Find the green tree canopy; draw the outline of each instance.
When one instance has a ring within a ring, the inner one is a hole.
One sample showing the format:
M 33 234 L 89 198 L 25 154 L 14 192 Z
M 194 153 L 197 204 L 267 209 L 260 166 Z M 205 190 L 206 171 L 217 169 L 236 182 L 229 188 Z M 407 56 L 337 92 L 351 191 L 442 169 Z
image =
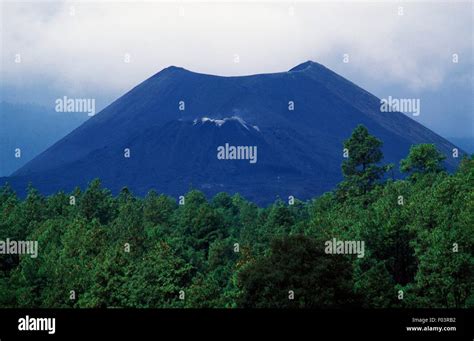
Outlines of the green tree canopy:
M 381 150 L 382 142 L 374 136 L 369 134 L 368 129 L 362 125 L 358 125 L 352 133 L 349 139 L 344 142 L 344 151 L 348 153 L 348 157 L 342 162 L 342 172 L 345 180 L 343 182 L 342 187 L 358 194 L 364 194 L 368 192 L 378 180 L 382 178 L 383 174 L 387 170 L 387 166 L 379 166 L 378 164 L 383 158 L 383 154 Z
M 296 235 L 276 239 L 272 242 L 270 254 L 251 262 L 240 272 L 239 283 L 243 292 L 240 303 L 242 307 L 304 308 L 338 306 L 351 305 L 356 297 L 352 291 L 352 268 L 347 258 L 340 255 L 329 255 L 324 253 L 324 241 L 301 235 Z M 294 299 L 289 298 L 292 291 L 294 295 Z
M 446 157 L 442 154 L 436 149 L 435 145 L 431 144 L 419 144 L 411 147 L 408 157 L 400 161 L 400 170 L 406 173 L 410 173 L 412 179 L 416 178 L 415 174 L 438 173 L 444 170 L 442 162 Z

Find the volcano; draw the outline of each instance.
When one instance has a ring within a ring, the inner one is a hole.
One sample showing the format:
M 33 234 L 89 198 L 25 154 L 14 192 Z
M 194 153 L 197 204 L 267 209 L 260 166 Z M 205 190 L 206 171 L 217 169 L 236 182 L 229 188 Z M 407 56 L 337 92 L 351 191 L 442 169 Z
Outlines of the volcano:
M 224 77 L 197 73 L 173 66 L 164 69 L 135 87 L 14 173 L 11 177 L 5 178 L 19 194 L 23 193 L 29 181 L 44 194 L 72 190 L 77 186 L 84 188 L 93 178 L 100 178 L 104 186 L 116 193 L 125 186 L 137 195 L 144 195 L 151 189 L 173 196 L 181 195 L 192 189 L 198 189 L 211 196 L 219 192 L 237 193 L 259 204 L 267 204 L 279 197 L 285 199 L 290 195 L 305 200 L 332 189 L 342 179 L 343 143 L 359 123 L 365 125 L 371 133 L 383 141 L 384 162 L 397 164 L 408 155 L 411 144 L 432 143 L 447 156 L 446 167 L 454 170 L 458 161 L 451 156 L 454 145 L 400 112 L 381 112 L 378 98 L 320 64 L 310 61 L 299 65 L 286 72 L 234 77 Z M 255 163 L 245 157 L 249 150 L 256 153 Z M 218 158 L 218 150 L 226 146 L 226 158 Z

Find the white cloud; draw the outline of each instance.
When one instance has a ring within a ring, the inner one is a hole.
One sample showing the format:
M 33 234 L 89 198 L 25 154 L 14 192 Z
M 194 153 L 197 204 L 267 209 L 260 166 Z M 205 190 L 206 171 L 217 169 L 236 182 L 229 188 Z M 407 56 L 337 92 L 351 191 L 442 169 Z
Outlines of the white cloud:
M 41 84 L 41 80 L 48 79 L 52 87 L 74 89 L 78 91 L 107 91 L 120 94 L 165 67 L 175 64 L 199 72 L 224 75 L 236 75 L 284 71 L 307 59 L 312 59 L 342 73 L 362 74 L 369 79 L 387 84 L 402 84 L 413 90 L 434 89 L 442 84 L 451 66 L 451 53 L 459 53 L 461 61 L 472 63 L 472 15 L 470 2 L 415 3 L 403 2 L 404 16 L 397 15 L 399 3 L 356 2 L 333 4 L 329 2 L 303 3 L 216 3 L 184 2 L 180 3 L 128 2 L 88 2 L 74 5 L 75 16 L 70 16 L 71 4 L 62 2 L 17 3 L 7 2 L 2 4 L 2 41 L 2 78 L 6 85 Z M 22 53 L 22 63 L 16 65 L 13 61 L 15 53 Z M 341 59 L 344 53 L 349 53 L 350 63 L 344 66 Z M 124 55 L 130 54 L 130 63 L 124 63 Z M 240 63 L 234 63 L 234 54 L 239 54 Z M 294 16 L 290 15 L 290 6 L 294 6 Z M 184 16 L 180 16 L 180 6 L 184 11 Z

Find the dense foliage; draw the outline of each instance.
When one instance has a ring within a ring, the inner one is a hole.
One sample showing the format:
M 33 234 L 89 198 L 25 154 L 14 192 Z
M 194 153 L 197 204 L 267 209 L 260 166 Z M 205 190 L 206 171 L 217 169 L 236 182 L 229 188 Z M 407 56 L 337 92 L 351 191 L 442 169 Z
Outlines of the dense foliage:
M 279 200 L 269 207 L 261 208 L 238 195 L 218 194 L 209 202 L 200 191 L 192 190 L 184 196 L 184 203 L 152 191 L 144 198 L 137 198 L 125 188 L 115 197 L 95 179 L 87 189 L 44 197 L 30 186 L 26 199 L 20 200 L 7 184 L 0 191 L 0 239 L 37 240 L 39 245 L 38 257 L 10 255 L 0 255 L 0 307 L 258 307 L 354 307 L 375 308 L 398 307 L 474 307 L 474 159 L 464 159 L 453 175 L 442 170 L 442 157 L 431 144 L 415 146 L 401 163 L 401 170 L 409 174 L 405 180 L 394 180 L 384 175 L 390 167 L 382 165 L 381 142 L 369 134 L 364 127 L 358 127 L 344 146 L 349 154 L 343 165 L 344 180 L 337 189 L 308 202 Z M 325 254 L 325 242 L 333 239 L 365 241 L 365 257 L 348 254 Z

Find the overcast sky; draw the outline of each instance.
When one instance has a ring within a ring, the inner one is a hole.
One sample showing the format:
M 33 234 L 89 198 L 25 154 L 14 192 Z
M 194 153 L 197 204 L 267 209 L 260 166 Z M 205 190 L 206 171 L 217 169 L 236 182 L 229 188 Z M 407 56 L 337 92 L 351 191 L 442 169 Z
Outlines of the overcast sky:
M 317 61 L 380 97 L 421 98 L 421 114 L 417 120 L 444 136 L 473 136 L 473 1 L 402 2 L 388 1 L 383 3 L 363 1 L 341 2 L 228 2 L 224 3 L 191 1 L 157 2 L 105 2 L 91 1 L 76 3 L 58 1 L 22 2 L 7 1 L 2 4 L 2 69 L 0 89 L 4 100 L 19 102 L 34 102 L 52 106 L 55 98 L 65 96 L 96 98 L 100 106 L 104 106 L 140 82 L 169 65 L 178 65 L 197 72 L 225 75 L 241 75 L 285 71 L 306 60 Z M 459 63 L 452 62 L 454 52 L 459 56 Z M 21 63 L 15 63 L 16 54 L 21 54 Z M 343 63 L 344 54 L 348 54 L 349 63 Z M 130 62 L 124 62 L 128 53 Z M 237 55 L 240 63 L 234 63 Z

